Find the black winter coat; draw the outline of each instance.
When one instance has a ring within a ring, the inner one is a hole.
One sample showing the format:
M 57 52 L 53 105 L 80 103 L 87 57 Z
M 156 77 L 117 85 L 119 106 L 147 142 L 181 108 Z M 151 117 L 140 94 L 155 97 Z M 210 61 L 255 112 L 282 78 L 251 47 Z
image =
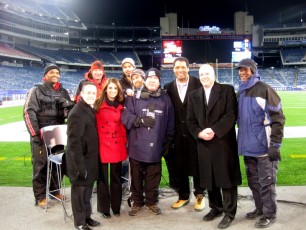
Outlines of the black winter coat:
M 173 104 L 175 112 L 175 143 L 174 156 L 169 155 L 168 160 L 174 161 L 174 165 L 175 169 L 174 176 L 183 174 L 187 175 L 192 176 L 198 175 L 198 168 L 197 151 L 196 142 L 189 132 L 187 126 L 186 118 L 187 112 L 187 106 L 188 96 L 190 92 L 202 86 L 198 78 L 193 77 L 189 75 L 189 81 L 185 98 L 183 102 L 181 102 L 176 84 L 176 80 L 166 84 L 164 87 L 169 95 Z M 173 166 L 173 162 L 169 163 Z
M 210 94 L 208 105 L 205 104 L 205 95 L 203 87 L 200 88 L 190 93 L 188 100 L 187 122 L 188 128 L 194 138 L 197 142 L 201 186 L 211 190 L 212 186 L 212 177 L 214 177 L 216 187 L 229 188 L 241 184 L 241 177 L 238 153 L 237 152 L 237 143 L 235 129 L 235 124 L 237 116 L 237 99 L 233 87 L 228 85 L 219 84 L 215 82 Z M 214 139 L 207 141 L 198 138 L 198 134 L 205 128 L 211 128 L 215 133 Z
M 50 82 L 44 82 L 39 84 L 34 87 L 28 92 L 26 101 L 24 107 L 24 119 L 28 130 L 31 136 L 39 135 L 40 134 L 39 130 L 45 126 L 54 125 L 64 124 L 65 118 L 64 106 L 72 107 L 74 103 L 71 100 L 68 91 L 61 86 L 56 90 L 55 90 Z
M 132 84 L 127 78 L 125 75 L 124 73 L 119 80 L 120 83 L 124 93 L 124 95 L 127 89 L 131 89 L 133 88 Z
M 81 98 L 71 111 L 68 118 L 67 127 L 67 134 L 68 138 L 67 145 L 66 156 L 68 175 L 72 184 L 77 185 L 89 185 L 93 183 L 98 179 L 98 165 L 99 159 L 98 136 L 96 126 L 95 111 Z M 79 172 L 83 170 L 87 170 L 87 179 L 80 179 L 78 176 Z

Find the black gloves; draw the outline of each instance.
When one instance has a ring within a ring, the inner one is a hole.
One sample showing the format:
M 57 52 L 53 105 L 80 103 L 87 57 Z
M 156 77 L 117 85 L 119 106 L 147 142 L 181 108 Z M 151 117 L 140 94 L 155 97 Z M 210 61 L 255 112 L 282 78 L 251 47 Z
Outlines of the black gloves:
M 40 146 L 42 145 L 42 141 L 39 134 L 38 135 L 32 136 L 32 143 L 34 143 Z
M 65 98 L 60 97 L 58 101 L 60 110 L 62 110 L 62 114 L 64 118 L 68 118 L 68 115 L 70 111 L 75 104 L 76 103 Z
M 87 177 L 87 170 L 85 169 L 78 172 L 78 178 L 81 179 L 85 180 Z
M 173 140 L 166 140 L 163 146 L 162 153 L 163 156 L 166 157 L 168 156 L 171 151 L 172 148 L 174 148 L 174 144 Z
M 143 122 L 142 126 L 147 127 L 153 128 L 155 124 L 155 120 L 151 117 L 150 116 L 146 116 L 140 119 L 142 119 L 142 124 Z
M 155 120 L 151 117 L 150 116 L 146 116 L 142 117 L 138 116 L 134 121 L 135 128 L 136 126 L 137 128 L 142 126 L 145 127 L 153 128 L 155 124 Z
M 71 109 L 75 104 L 75 102 L 73 101 L 71 101 L 65 98 L 60 97 L 59 100 L 60 108 L 65 109 L 63 108 Z
M 279 147 L 271 146 L 270 146 L 268 150 L 268 156 L 270 161 L 276 161 L 281 160 L 280 151 Z

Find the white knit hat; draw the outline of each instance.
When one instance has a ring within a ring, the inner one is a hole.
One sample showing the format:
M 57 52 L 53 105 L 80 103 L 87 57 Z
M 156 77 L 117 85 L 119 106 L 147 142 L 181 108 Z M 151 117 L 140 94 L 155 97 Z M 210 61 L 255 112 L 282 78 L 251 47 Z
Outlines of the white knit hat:
M 122 67 L 124 63 L 130 63 L 135 69 L 135 63 L 133 59 L 131 58 L 124 58 L 121 64 Z

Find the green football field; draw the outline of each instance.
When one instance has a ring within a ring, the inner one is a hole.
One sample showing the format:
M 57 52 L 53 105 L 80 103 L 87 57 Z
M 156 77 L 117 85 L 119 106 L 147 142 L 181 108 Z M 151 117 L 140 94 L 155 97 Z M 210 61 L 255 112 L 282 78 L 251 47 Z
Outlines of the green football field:
M 25 142 L 0 142 L 0 186 L 31 186 L 31 172 L 32 168 L 31 163 L 31 157 L 29 143 Z M 278 185 L 306 185 L 306 138 L 284 138 L 283 144 L 281 149 L 282 159 L 279 166 L 278 179 Z M 282 100 L 283 110 L 286 117 L 286 127 L 293 126 L 306 126 L 306 92 L 303 91 L 299 92 L 283 91 L 285 92 L 278 92 Z M 0 108 L 0 125 L 24 120 L 22 118 L 22 106 L 14 106 L 16 107 Z M 163 176 L 161 186 L 167 186 L 168 180 L 168 172 L 163 161 Z M 247 186 L 246 181 L 244 165 L 241 157 L 240 156 L 241 170 L 243 177 L 243 186 Z

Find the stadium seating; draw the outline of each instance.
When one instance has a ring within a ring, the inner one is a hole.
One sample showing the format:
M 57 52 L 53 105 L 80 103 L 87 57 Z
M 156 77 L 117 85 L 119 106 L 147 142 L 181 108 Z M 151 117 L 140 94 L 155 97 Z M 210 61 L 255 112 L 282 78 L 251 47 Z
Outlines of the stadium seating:
M 1 56 L 16 57 L 26 59 L 40 61 L 40 58 L 34 56 L 24 52 L 18 50 L 14 48 L 9 45 L 4 43 L 0 43 L 0 54 Z
M 24 94 L 37 83 L 41 82 L 43 70 L 43 67 L 17 67 L 1 66 L 0 64 L 0 70 L 1 74 L 0 81 L 0 95 L 6 95 L 6 92 L 14 90 L 19 90 L 20 94 Z M 269 68 L 267 69 L 259 69 L 258 71 L 262 80 L 277 89 L 306 89 L 306 68 L 297 68 L 273 69 Z M 77 70 L 68 70 L 62 69 L 60 81 L 70 94 L 72 97 L 75 93 L 78 85 L 81 80 L 84 79 L 84 75 L 89 69 Z M 218 69 L 217 74 L 217 78 L 219 83 L 233 84 L 236 90 L 238 89 L 238 74 L 234 69 L 233 77 L 231 69 Z M 174 77 L 172 69 L 163 69 L 162 71 L 161 84 L 162 86 L 168 82 L 172 81 Z M 119 79 L 122 74 L 122 70 L 106 70 L 106 75 L 108 78 L 113 77 Z M 198 69 L 191 69 L 189 74 L 198 78 Z M 18 98 L 24 98 L 24 96 Z
M 7 6 L 7 10 L 11 11 L 18 15 L 22 14 L 23 17 L 32 20 L 53 25 L 58 25 L 70 27 L 81 28 L 85 28 L 85 26 L 81 23 L 79 18 L 67 7 L 60 5 L 56 5 L 44 2 L 39 2 L 30 0 L 26 1 L 22 0 L 1 0 Z
M 302 47 L 300 48 L 284 48 L 282 51 L 283 60 L 288 63 L 303 63 L 303 61 L 305 65 L 306 61 L 305 59 L 306 53 L 306 48 L 302 48 Z

